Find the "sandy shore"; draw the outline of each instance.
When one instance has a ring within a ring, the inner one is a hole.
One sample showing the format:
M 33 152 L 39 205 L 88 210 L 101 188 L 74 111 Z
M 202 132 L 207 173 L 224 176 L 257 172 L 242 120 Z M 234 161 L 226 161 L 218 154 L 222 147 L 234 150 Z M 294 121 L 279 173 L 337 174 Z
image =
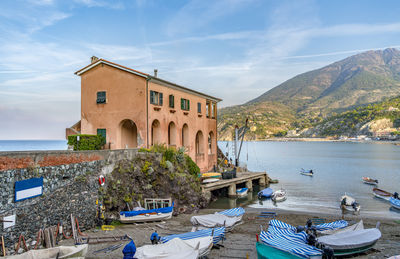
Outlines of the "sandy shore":
M 209 258 L 247 258 L 257 258 L 255 247 L 256 239 L 256 234 L 259 234 L 261 224 L 266 230 L 267 219 L 257 217 L 261 211 L 267 211 L 264 209 L 260 209 L 246 208 L 246 213 L 243 218 L 243 223 L 235 227 L 234 230 L 226 235 L 226 239 L 223 243 L 224 246 L 219 249 L 212 249 Z M 183 214 L 164 222 L 159 222 L 140 224 L 130 224 L 118 226 L 112 231 L 104 231 L 96 229 L 84 232 L 92 237 L 99 236 L 118 236 L 127 234 L 133 238 L 136 245 L 141 246 L 150 243 L 149 237 L 155 229 L 161 236 L 166 235 L 187 232 L 191 230 L 190 218 L 194 215 Z M 375 227 L 377 221 L 381 221 L 381 227 L 382 237 L 375 246 L 375 247 L 366 253 L 346 258 L 387 258 L 394 255 L 400 254 L 400 222 L 393 219 L 387 219 L 372 217 L 363 217 L 364 225 L 367 228 Z M 277 210 L 277 219 L 281 220 L 295 226 L 300 225 L 305 225 L 306 221 L 311 218 L 325 218 L 328 222 L 340 219 L 342 215 L 297 212 Z M 86 258 L 121 258 L 123 246 L 118 249 L 108 253 L 101 252 L 93 253 L 96 251 L 117 244 L 128 243 L 119 241 L 111 243 L 95 244 L 89 246 L 89 251 Z M 345 219 L 352 223 L 360 220 L 360 216 L 345 215 Z M 213 213 L 218 210 L 207 209 L 199 211 L 199 214 L 206 214 Z M 59 244 L 68 245 L 72 244 L 72 240 L 64 240 Z

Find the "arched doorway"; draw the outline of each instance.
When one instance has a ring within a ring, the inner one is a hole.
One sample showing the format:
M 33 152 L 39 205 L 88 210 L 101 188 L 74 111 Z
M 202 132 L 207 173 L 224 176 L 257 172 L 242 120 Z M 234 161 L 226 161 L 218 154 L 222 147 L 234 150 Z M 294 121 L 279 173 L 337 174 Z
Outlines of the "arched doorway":
M 170 122 L 168 128 L 168 145 L 171 146 L 176 146 L 176 127 L 174 122 Z
M 121 121 L 120 126 L 121 124 L 121 142 L 120 144 L 121 148 L 136 148 L 137 146 L 137 129 L 136 125 L 133 121 L 129 119 L 124 119 L 126 120 Z
M 200 131 L 198 131 L 196 135 L 196 140 L 195 144 L 196 156 L 199 155 L 204 155 L 204 146 L 203 133 Z
M 182 128 L 182 146 L 187 147 L 189 146 L 189 129 L 187 124 L 185 123 Z
M 160 122 L 158 120 L 154 120 L 152 124 L 151 131 L 151 145 L 160 144 L 161 142 L 161 131 Z
M 208 154 L 213 154 L 214 152 L 214 133 L 211 131 L 208 136 Z

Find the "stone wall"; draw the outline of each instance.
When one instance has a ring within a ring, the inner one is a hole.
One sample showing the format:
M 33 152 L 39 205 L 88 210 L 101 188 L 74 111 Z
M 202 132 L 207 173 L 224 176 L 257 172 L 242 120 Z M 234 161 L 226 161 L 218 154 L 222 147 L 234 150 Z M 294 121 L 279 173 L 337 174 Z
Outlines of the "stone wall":
M 137 149 L 124 150 L 82 151 L 46 151 L 24 152 L 0 152 L 0 218 L 16 214 L 16 225 L 3 230 L 3 223 L 0 223 L 0 235 L 4 236 L 6 245 L 10 251 L 18 241 L 19 236 L 23 234 L 26 239 L 36 240 L 37 230 L 51 226 L 55 226 L 62 222 L 67 229 L 71 229 L 70 213 L 78 218 L 81 230 L 92 228 L 95 224 L 97 207 L 96 202 L 99 196 L 99 187 L 98 178 L 101 174 L 106 175 L 114 169 L 114 163 L 122 159 L 131 159 L 137 155 Z M 43 195 L 33 198 L 15 202 L 15 182 L 36 177 L 43 177 Z

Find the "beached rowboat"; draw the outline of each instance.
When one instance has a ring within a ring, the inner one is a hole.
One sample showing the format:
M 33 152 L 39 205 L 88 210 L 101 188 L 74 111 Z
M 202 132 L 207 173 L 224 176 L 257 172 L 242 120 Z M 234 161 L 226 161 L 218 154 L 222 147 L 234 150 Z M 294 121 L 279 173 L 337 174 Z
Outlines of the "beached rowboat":
M 44 249 L 35 250 L 31 250 L 22 254 L 3 257 L 1 258 L 10 259 L 48 259 L 57 258 L 61 259 L 64 258 L 85 257 L 87 253 L 88 249 L 88 244 L 82 244 L 84 245 L 66 246 L 62 246 Z
M 207 183 L 211 183 L 219 181 L 221 179 L 213 178 L 206 178 L 208 179 L 204 179 L 203 178 L 202 183 L 206 184 Z
M 120 214 L 120 219 L 119 219 L 121 223 L 147 222 L 152 221 L 160 221 L 164 220 L 169 219 L 172 217 L 173 209 L 173 203 L 172 206 L 161 208 L 148 210 L 126 211 L 121 211 Z
M 373 188 L 373 193 L 375 197 L 383 199 L 389 201 L 390 197 L 391 197 L 394 195 L 391 193 L 378 188 Z
M 362 181 L 367 184 L 373 185 L 377 185 L 378 184 L 378 180 L 370 178 L 371 177 L 362 177 Z

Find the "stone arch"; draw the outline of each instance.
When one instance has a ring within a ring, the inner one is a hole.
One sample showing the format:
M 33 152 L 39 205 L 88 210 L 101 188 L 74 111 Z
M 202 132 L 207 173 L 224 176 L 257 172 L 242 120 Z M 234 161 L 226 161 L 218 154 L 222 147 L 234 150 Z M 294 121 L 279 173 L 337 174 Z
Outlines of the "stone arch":
M 182 146 L 187 147 L 189 146 L 189 128 L 187 124 L 185 123 L 182 128 Z
M 176 127 L 175 123 L 171 121 L 168 126 L 168 145 L 172 146 L 176 146 L 177 144 L 177 138 Z
M 121 137 L 120 140 L 120 147 L 123 148 L 136 148 L 138 144 L 137 138 L 138 136 L 137 127 L 135 123 L 131 120 L 130 119 L 126 119 L 121 121 L 120 126 Z
M 202 131 L 198 131 L 196 135 L 195 148 L 196 155 L 204 154 L 204 139 Z
M 162 138 L 160 122 L 156 119 L 152 122 L 151 131 L 151 145 L 159 144 L 162 143 Z
M 215 146 L 214 148 L 215 138 L 214 140 L 215 136 L 215 135 L 213 131 L 210 131 L 208 135 L 208 154 L 214 154 L 215 150 L 214 152 Z

